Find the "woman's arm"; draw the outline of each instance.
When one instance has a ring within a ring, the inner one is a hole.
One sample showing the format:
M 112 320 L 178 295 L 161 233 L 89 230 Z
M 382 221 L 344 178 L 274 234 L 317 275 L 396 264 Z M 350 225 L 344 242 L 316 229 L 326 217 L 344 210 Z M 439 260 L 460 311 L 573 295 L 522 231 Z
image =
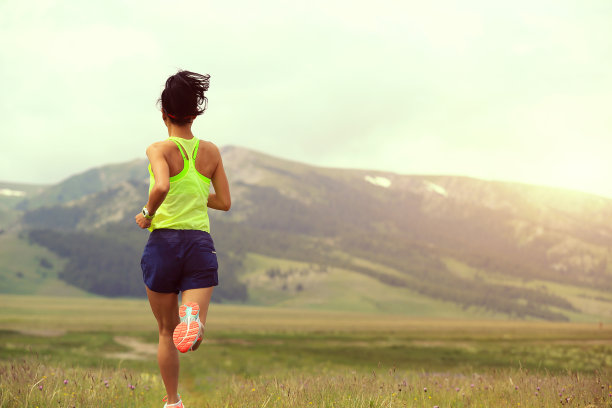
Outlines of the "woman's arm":
M 215 192 L 210 194 L 209 194 L 207 206 L 210 208 L 224 211 L 228 211 L 231 206 L 231 200 L 228 180 L 224 169 L 222 159 L 219 151 L 215 145 L 216 152 L 219 158 L 217 166 L 212 176 L 212 182 Z
M 154 185 L 150 192 L 148 201 L 146 207 L 150 215 L 154 215 L 157 210 L 164 200 L 169 190 L 169 167 L 164 154 L 162 147 L 158 142 L 148 147 L 146 153 L 149 160 L 154 177 Z M 144 214 L 140 213 L 136 215 L 135 219 L 139 226 L 144 229 L 149 227 L 151 223 L 151 219 L 144 218 Z

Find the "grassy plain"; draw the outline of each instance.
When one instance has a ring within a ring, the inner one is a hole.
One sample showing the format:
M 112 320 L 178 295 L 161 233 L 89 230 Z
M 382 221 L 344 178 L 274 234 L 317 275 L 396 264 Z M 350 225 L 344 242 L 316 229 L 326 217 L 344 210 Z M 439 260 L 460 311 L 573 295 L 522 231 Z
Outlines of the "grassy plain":
M 181 394 L 188 407 L 548 407 L 563 405 L 581 407 L 610 407 L 612 401 L 612 326 L 592 324 L 430 319 L 389 315 L 213 304 L 209 314 L 205 344 L 198 352 L 181 356 Z M 155 359 L 156 325 L 146 301 L 124 299 L 35 297 L 3 294 L 0 298 L 0 407 L 100 407 L 162 407 L 160 400 L 164 394 Z

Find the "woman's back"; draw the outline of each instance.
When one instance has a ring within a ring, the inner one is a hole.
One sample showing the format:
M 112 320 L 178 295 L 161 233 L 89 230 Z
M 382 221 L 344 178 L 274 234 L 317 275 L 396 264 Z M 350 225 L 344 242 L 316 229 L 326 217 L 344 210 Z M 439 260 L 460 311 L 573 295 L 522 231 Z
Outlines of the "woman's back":
M 207 208 L 211 179 L 218 163 L 218 150 L 212 143 L 202 142 L 194 137 L 189 139 L 178 137 L 171 137 L 166 141 L 160 143 L 164 158 L 168 165 L 169 189 L 166 198 L 157 211 L 156 216 L 151 223 L 150 230 L 162 229 L 196 230 L 210 232 L 210 226 Z M 150 192 L 156 181 L 151 166 L 149 166 L 150 178 Z
M 217 148 L 211 142 L 200 140 L 198 150 L 196 157 L 195 166 L 196 170 L 202 175 L 210 179 L 211 180 L 220 158 Z M 168 164 L 170 177 L 173 177 L 179 174 L 183 169 L 183 157 L 176 144 L 171 139 L 167 139 L 156 143 L 163 151 Z

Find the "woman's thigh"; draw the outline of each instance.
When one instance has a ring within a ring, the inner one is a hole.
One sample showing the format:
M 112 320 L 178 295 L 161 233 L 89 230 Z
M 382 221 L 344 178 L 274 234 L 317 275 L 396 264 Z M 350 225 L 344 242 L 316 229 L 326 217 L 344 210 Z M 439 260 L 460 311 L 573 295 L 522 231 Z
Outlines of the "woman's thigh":
M 162 293 L 153 291 L 147 287 L 146 290 L 150 305 L 154 315 L 157 320 L 160 332 L 172 333 L 174 329 L 180 321 L 178 310 L 178 295 L 175 293 Z
M 207 288 L 189 289 L 182 292 L 182 298 L 181 303 L 184 304 L 190 302 L 194 302 L 199 304 L 200 310 L 200 315 L 199 317 L 202 323 L 206 322 L 207 313 L 214 287 L 209 287 Z

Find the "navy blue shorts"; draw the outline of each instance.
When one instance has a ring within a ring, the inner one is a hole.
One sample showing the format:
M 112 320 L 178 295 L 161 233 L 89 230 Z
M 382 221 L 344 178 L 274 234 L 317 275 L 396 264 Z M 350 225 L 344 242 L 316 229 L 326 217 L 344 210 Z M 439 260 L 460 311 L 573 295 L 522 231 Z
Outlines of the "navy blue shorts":
M 197 230 L 187 230 L 157 229 L 152 232 L 144 249 L 141 261 L 144 282 L 150 290 L 162 293 L 177 293 L 184 290 L 210 287 L 218 285 L 218 263 L 213 241 L 209 233 Z

